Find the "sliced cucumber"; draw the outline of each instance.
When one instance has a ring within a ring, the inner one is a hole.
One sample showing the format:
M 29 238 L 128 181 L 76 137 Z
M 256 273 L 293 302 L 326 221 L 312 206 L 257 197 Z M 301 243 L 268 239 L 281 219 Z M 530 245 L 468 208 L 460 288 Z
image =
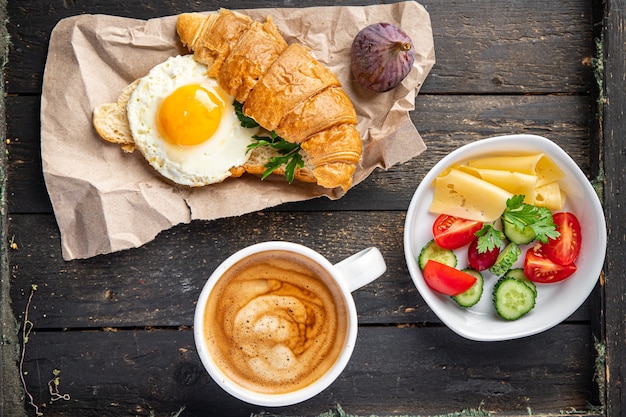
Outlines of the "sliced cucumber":
M 503 232 L 509 241 L 513 242 L 519 245 L 523 245 L 528 244 L 534 240 L 536 235 L 534 231 L 531 227 L 527 226 L 520 230 L 516 225 L 509 221 L 504 218 L 503 217 L 502 222 Z
M 528 313 L 534 308 L 536 297 L 535 292 L 527 285 L 523 282 L 515 278 L 503 276 L 495 285 L 493 291 L 493 301 L 497 314 L 506 320 L 516 320 Z
M 455 254 L 452 250 L 441 248 L 433 239 L 424 246 L 421 251 L 418 258 L 418 262 L 421 270 L 423 270 L 428 260 L 434 260 L 447 265 L 451 267 L 456 267 L 457 263 L 457 258 Z
M 468 308 L 476 304 L 480 299 L 482 295 L 483 291 L 484 284 L 484 280 L 482 276 L 479 272 L 472 268 L 467 268 L 462 270 L 463 271 L 477 278 L 476 282 L 466 291 L 462 293 L 452 297 L 460 306 Z
M 522 268 L 513 268 L 513 269 L 508 270 L 504 277 L 510 277 L 515 278 L 524 283 L 532 289 L 536 296 L 537 292 L 536 284 L 526 277 Z
M 521 254 L 521 250 L 518 245 L 514 242 L 509 242 L 505 247 L 499 254 L 493 266 L 488 269 L 493 274 L 497 276 L 501 276 L 507 272 L 513 265 Z

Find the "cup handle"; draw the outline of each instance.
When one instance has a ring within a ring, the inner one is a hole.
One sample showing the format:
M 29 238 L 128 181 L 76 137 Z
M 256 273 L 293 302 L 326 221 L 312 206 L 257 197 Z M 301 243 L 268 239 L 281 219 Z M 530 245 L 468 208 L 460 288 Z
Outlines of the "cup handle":
M 386 264 L 380 251 L 375 247 L 370 247 L 359 252 L 345 259 L 334 265 L 339 271 L 342 278 L 349 289 L 352 292 L 371 282 L 383 274 L 386 270 Z

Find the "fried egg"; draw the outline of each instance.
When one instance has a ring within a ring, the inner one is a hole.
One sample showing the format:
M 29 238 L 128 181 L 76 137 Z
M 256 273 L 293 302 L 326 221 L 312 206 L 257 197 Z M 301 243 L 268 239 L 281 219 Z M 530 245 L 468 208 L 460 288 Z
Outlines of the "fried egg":
M 233 106 L 234 98 L 223 91 L 215 79 L 206 75 L 207 67 L 195 61 L 192 55 L 183 55 L 171 58 L 152 68 L 148 74 L 140 80 L 127 105 L 127 116 L 135 144 L 152 167 L 165 177 L 177 183 L 194 187 L 220 182 L 231 175 L 230 169 L 244 164 L 250 156 L 246 151 L 258 129 L 242 128 Z

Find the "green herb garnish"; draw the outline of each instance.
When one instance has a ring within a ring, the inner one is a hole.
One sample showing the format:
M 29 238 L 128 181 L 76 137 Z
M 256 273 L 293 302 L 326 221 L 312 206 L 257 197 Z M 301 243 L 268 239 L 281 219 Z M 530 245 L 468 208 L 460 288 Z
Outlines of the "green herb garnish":
M 289 184 L 292 183 L 295 177 L 295 169 L 304 167 L 304 160 L 299 152 L 301 148 L 300 143 L 292 143 L 279 136 L 274 131 L 270 131 L 268 136 L 261 136 L 255 135 L 251 137 L 257 141 L 248 145 L 246 152 L 250 152 L 254 149 L 261 146 L 269 146 L 277 150 L 281 155 L 273 157 L 263 166 L 266 168 L 261 178 L 264 179 L 270 175 L 276 169 L 285 165 L 285 176 Z M 234 101 L 233 106 L 242 126 L 246 128 L 252 128 L 259 127 L 259 124 L 253 119 L 245 115 L 242 110 L 244 104 Z
M 247 128 L 254 128 L 260 125 L 253 119 L 249 117 L 244 114 L 242 109 L 244 105 L 235 100 L 233 103 L 233 107 L 242 127 Z
M 548 208 L 535 206 L 523 202 L 525 195 L 517 195 L 507 200 L 506 208 L 502 216 L 502 221 L 507 221 L 514 225 L 520 231 L 529 226 L 535 233 L 535 239 L 547 244 L 548 238 L 555 239 L 561 234 L 556 229 L 551 212 Z
M 499 248 L 503 245 L 503 241 L 505 237 L 503 232 L 498 230 L 493 227 L 493 224 L 485 223 L 479 231 L 475 233 L 475 236 L 478 237 L 477 252 L 480 253 L 484 253 L 492 251 L 495 248 Z
M 272 173 L 276 169 L 285 165 L 285 177 L 289 183 L 293 183 L 296 168 L 300 168 L 304 167 L 304 160 L 299 152 L 301 148 L 299 143 L 292 143 L 285 140 L 272 131 L 269 137 L 252 136 L 257 142 L 248 145 L 247 152 L 261 146 L 270 146 L 279 151 L 280 155 L 271 158 L 264 166 L 266 169 L 261 178 L 264 179 Z

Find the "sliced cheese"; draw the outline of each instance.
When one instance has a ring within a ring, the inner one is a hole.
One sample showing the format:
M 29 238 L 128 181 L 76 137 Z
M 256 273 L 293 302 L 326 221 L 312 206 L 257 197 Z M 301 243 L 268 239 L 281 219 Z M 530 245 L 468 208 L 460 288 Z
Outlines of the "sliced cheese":
M 544 185 L 535 189 L 535 205 L 545 207 L 551 210 L 561 210 L 565 203 L 565 193 L 560 187 L 557 181 Z
M 466 166 L 459 166 L 458 169 L 482 179 L 515 195 L 525 195 L 524 202 L 528 204 L 534 204 L 535 193 L 535 189 L 537 181 L 537 176 L 507 170 L 487 169 L 482 169 Z
M 466 165 L 479 169 L 487 169 L 511 171 L 532 175 L 537 174 L 535 169 L 538 162 L 543 156 L 543 154 L 531 154 L 533 155 L 509 156 L 504 155 L 502 156 L 487 157 L 475 159 L 468 161 Z
M 443 213 L 471 220 L 478 220 L 484 222 L 492 222 L 498 219 L 505 209 L 507 199 L 511 198 L 513 194 L 499 187 L 458 169 L 452 168 L 445 175 L 441 175 L 435 179 L 433 200 L 429 210 L 434 213 Z
M 561 170 L 548 156 L 544 155 L 537 163 L 535 168 L 536 174 L 538 178 L 537 182 L 537 186 L 540 187 L 557 181 L 565 176 L 562 170 Z
M 553 161 L 546 155 L 542 153 L 537 154 L 514 156 L 498 156 L 475 159 L 467 162 L 467 166 L 479 169 L 486 169 L 508 171 L 537 176 L 537 186 L 541 186 L 555 181 L 564 177 L 563 173 Z

